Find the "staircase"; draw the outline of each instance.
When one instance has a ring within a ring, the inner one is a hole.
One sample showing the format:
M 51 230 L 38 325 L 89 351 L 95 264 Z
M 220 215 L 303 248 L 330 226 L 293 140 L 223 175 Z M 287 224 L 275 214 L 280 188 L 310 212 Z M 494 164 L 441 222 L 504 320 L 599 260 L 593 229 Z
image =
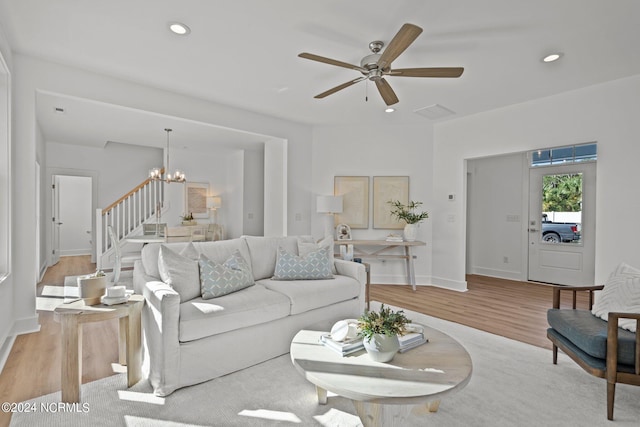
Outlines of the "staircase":
M 106 208 L 96 210 L 96 261 L 98 270 L 111 264 L 109 260 L 113 252 L 112 242 L 108 238 L 107 226 L 112 226 L 118 240 L 124 239 L 131 234 L 141 234 L 142 224 L 155 221 L 161 213 L 164 203 L 164 182 L 147 179 Z

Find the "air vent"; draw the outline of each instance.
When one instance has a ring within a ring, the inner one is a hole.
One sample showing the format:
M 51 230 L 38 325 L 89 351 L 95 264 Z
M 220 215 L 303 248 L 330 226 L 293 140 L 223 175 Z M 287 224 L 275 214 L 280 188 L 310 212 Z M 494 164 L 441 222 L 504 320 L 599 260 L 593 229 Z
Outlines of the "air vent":
M 438 119 L 455 114 L 455 112 L 443 106 L 438 104 L 433 105 L 414 110 L 414 113 L 418 114 L 432 120 Z

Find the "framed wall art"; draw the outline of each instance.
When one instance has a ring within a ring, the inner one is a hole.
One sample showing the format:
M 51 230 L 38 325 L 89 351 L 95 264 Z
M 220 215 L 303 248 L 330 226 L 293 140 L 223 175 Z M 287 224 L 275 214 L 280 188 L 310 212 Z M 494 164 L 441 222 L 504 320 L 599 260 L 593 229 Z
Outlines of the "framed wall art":
M 409 202 L 409 176 L 373 176 L 373 229 L 403 229 L 404 223 L 391 216 L 391 205 L 387 202 L 397 200 L 404 204 Z
M 334 215 L 335 220 L 334 225 L 343 224 L 347 224 L 352 229 L 365 229 L 369 227 L 369 177 L 365 176 L 334 176 L 334 195 L 338 196 L 343 195 L 343 212 Z
M 209 214 L 206 201 L 209 188 L 209 183 L 186 182 L 185 187 L 185 214 L 192 213 L 194 218 L 208 218 Z

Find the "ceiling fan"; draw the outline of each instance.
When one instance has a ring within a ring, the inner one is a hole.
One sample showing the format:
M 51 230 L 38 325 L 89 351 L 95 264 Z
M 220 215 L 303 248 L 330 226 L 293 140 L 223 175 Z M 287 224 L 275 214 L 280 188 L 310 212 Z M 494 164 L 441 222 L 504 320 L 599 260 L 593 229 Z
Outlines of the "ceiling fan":
M 405 23 L 380 55 L 379 51 L 384 47 L 383 41 L 373 41 L 368 45 L 373 54 L 365 56 L 361 61 L 359 66 L 305 52 L 297 55 L 302 58 L 359 71 L 363 76 L 342 84 L 317 95 L 313 98 L 320 99 L 337 92 L 363 80 L 369 80 L 374 81 L 380 94 L 387 105 L 393 105 L 399 101 L 394 91 L 384 77 L 388 76 L 409 77 L 425 77 L 456 78 L 462 75 L 464 68 L 460 67 L 418 68 L 391 69 L 392 62 L 409 47 L 422 32 L 422 28 L 413 24 Z

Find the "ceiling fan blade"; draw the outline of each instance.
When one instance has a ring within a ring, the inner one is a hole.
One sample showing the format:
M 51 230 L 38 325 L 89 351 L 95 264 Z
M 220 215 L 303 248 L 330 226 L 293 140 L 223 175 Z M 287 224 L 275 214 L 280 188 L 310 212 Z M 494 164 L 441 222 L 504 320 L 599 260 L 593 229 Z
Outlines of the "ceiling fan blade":
M 388 106 L 399 102 L 399 100 L 391 87 L 387 81 L 383 78 L 375 80 L 376 85 L 383 99 Z
M 389 70 L 388 75 L 392 76 L 415 77 L 424 77 L 447 78 L 455 78 L 459 77 L 463 74 L 464 68 L 462 67 L 442 67 L 438 68 L 417 68 L 395 69 Z
M 413 24 L 405 23 L 391 41 L 385 49 L 378 61 L 379 68 L 383 69 L 388 68 L 393 61 L 403 52 L 404 52 L 409 45 L 424 31 L 419 27 Z
M 311 60 L 336 66 L 342 67 L 359 71 L 364 72 L 367 71 L 359 66 L 340 61 L 328 58 L 313 54 L 304 52 L 297 55 L 302 58 Z
M 366 77 L 360 77 L 358 78 L 353 80 L 342 84 L 315 96 L 314 98 L 319 99 L 323 98 L 332 94 L 348 87 L 354 84 L 366 79 Z

